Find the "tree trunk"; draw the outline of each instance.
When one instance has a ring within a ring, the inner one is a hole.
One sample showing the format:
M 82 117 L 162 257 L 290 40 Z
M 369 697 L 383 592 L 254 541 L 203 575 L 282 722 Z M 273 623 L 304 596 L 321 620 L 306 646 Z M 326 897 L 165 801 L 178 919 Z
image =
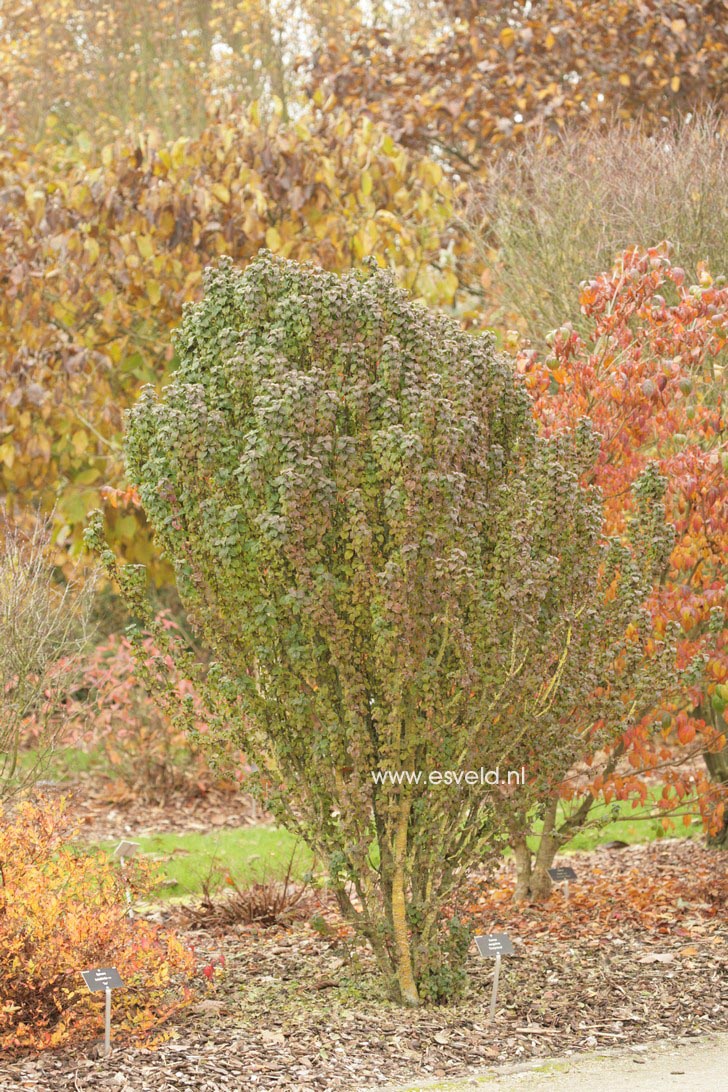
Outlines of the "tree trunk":
M 525 835 L 520 835 L 512 840 L 511 845 L 513 850 L 516 868 L 516 885 L 513 898 L 516 902 L 527 901 L 530 896 L 530 887 L 532 868 L 532 853 L 527 844 Z
M 553 797 L 547 803 L 544 815 L 544 823 L 538 849 L 534 855 L 527 846 L 525 835 L 521 835 L 511 841 L 515 857 L 517 877 L 514 899 L 518 901 L 545 901 L 550 895 L 552 888 L 552 882 L 548 872 L 564 839 L 556 827 L 556 818 L 559 798 Z
M 724 786 L 728 792 L 728 746 L 717 752 L 704 754 L 704 759 L 712 780 Z M 722 828 L 708 837 L 708 844 L 721 849 L 728 850 L 728 807 L 726 807 L 723 818 Z
M 723 787 L 728 795 L 728 744 L 722 750 L 715 752 L 704 752 L 703 756 L 710 776 L 712 780 Z M 702 718 L 713 725 L 717 733 L 728 735 L 728 725 L 723 715 L 715 709 L 711 702 L 706 698 L 703 704 L 697 711 Z M 708 844 L 714 847 L 728 850 L 728 800 L 725 808 L 722 826 L 715 834 L 708 836 Z
M 406 909 L 405 867 L 410 809 L 410 801 L 406 800 L 401 803 L 401 809 L 395 830 L 391 892 L 391 916 L 396 958 L 396 971 L 401 1001 L 406 1005 L 417 1006 L 420 1002 L 413 970 L 410 938 Z
M 556 828 L 556 820 L 559 798 L 555 796 L 549 800 L 545 810 L 543 830 L 533 866 L 530 885 L 531 901 L 545 901 L 550 896 L 552 888 L 552 882 L 548 872 L 562 843 L 562 839 Z

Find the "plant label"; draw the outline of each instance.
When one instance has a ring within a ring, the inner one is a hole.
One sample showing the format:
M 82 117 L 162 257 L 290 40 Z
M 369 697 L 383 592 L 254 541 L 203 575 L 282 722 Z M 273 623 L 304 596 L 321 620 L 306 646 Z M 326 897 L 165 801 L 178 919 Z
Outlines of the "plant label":
M 576 879 L 576 874 L 573 868 L 569 866 L 560 866 L 548 869 L 548 874 L 554 882 L 566 882 Z
M 89 990 L 93 992 L 104 991 L 105 1001 L 104 1057 L 108 1057 L 111 1052 L 111 1007 L 112 989 L 125 986 L 116 968 L 100 968 L 82 972 L 82 977 Z
M 512 943 L 508 935 L 504 933 L 495 933 L 475 937 L 475 941 L 480 955 L 484 957 L 493 957 L 514 954 L 514 949 Z
M 117 846 L 113 852 L 113 856 L 123 861 L 125 859 L 136 855 L 140 848 L 140 843 L 126 840 L 122 840 Z
M 475 937 L 476 945 L 481 956 L 495 958 L 495 964 L 488 1024 L 492 1023 L 495 1016 L 499 982 L 501 960 L 501 956 L 513 954 L 514 950 L 512 943 L 508 935 L 503 933 L 495 933 Z
M 82 972 L 83 979 L 89 990 L 93 992 L 123 987 L 124 985 L 117 968 L 101 968 Z
M 127 859 L 136 855 L 141 847 L 140 843 L 126 840 L 122 840 L 117 846 L 112 855 L 119 860 L 120 868 L 124 881 L 125 895 L 128 917 L 133 919 L 132 899 L 131 892 L 126 877 L 125 863 Z

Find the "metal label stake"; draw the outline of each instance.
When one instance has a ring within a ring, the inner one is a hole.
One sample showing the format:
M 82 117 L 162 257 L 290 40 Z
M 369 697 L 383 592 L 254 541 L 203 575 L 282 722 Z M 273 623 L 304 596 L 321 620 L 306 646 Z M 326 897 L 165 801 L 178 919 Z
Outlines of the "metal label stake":
M 555 883 L 564 882 L 564 895 L 566 900 L 569 901 L 569 881 L 577 878 L 574 869 L 570 866 L 559 866 L 548 869 L 548 874 Z
M 104 1057 L 108 1057 L 111 1052 L 111 1011 L 112 989 L 121 988 L 124 984 L 116 968 L 100 968 L 98 969 L 81 972 L 86 985 L 91 992 L 104 991 L 105 995 L 104 1053 Z
M 492 993 L 489 1016 L 489 1024 L 493 1022 L 495 1015 L 499 982 L 500 969 L 501 965 L 501 955 L 499 951 L 495 957 L 495 965 L 493 983 Z
M 108 1057 L 111 1052 L 111 1006 L 112 990 L 108 985 L 105 989 L 105 1030 L 104 1057 Z
M 124 840 L 122 840 L 114 851 L 113 856 L 119 860 L 120 864 L 120 868 L 127 906 L 127 915 L 131 920 L 133 917 L 132 898 L 126 871 L 126 859 L 135 856 L 138 852 L 140 848 L 140 843 Z
M 511 941 L 507 934 L 490 934 L 475 937 L 476 945 L 481 956 L 495 959 L 493 984 L 488 1023 L 490 1025 L 494 1020 L 496 1010 L 502 955 L 514 954 L 514 949 Z

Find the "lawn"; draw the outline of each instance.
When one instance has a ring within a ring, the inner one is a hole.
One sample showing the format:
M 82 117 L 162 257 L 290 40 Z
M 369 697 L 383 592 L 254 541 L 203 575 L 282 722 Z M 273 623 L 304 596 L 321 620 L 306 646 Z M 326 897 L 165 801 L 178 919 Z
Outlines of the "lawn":
M 314 859 L 310 850 L 285 830 L 268 825 L 258 825 L 209 832 L 169 833 L 139 837 L 140 853 L 159 865 L 161 881 L 156 893 L 161 898 L 183 897 L 200 894 L 206 886 L 213 890 L 223 886 L 230 875 L 238 886 L 244 887 L 257 882 L 283 879 L 293 858 L 292 876 L 299 881 L 314 868 Z M 654 816 L 654 805 L 633 810 L 630 800 L 609 804 L 595 804 L 587 827 L 578 833 L 564 848 L 563 852 L 586 851 L 612 841 L 621 841 L 629 844 L 649 842 L 666 837 L 693 837 L 700 833 L 700 825 L 694 822 L 687 828 L 678 817 L 671 829 L 664 830 L 661 816 Z M 117 843 L 104 841 L 97 847 L 110 853 Z
M 311 851 L 285 830 L 262 824 L 221 831 L 177 834 L 171 833 L 139 837 L 140 853 L 159 865 L 161 880 L 156 894 L 163 898 L 200 894 L 205 887 L 213 890 L 224 885 L 228 875 L 241 887 L 271 880 L 284 880 L 292 858 L 291 876 L 299 880 L 314 867 Z M 98 848 L 111 852 L 117 843 L 104 841 Z

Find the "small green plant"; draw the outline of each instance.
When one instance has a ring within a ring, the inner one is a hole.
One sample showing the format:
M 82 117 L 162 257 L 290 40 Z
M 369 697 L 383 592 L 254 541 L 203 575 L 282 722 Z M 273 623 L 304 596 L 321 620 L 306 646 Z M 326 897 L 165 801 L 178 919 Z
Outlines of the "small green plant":
M 420 992 L 422 999 L 434 1002 L 447 1001 L 457 997 L 463 992 L 466 982 L 466 976 L 464 970 L 465 957 L 472 941 L 473 930 L 454 916 L 442 932 L 441 945 L 439 949 L 430 951 L 428 961 L 422 967 L 420 981 Z

